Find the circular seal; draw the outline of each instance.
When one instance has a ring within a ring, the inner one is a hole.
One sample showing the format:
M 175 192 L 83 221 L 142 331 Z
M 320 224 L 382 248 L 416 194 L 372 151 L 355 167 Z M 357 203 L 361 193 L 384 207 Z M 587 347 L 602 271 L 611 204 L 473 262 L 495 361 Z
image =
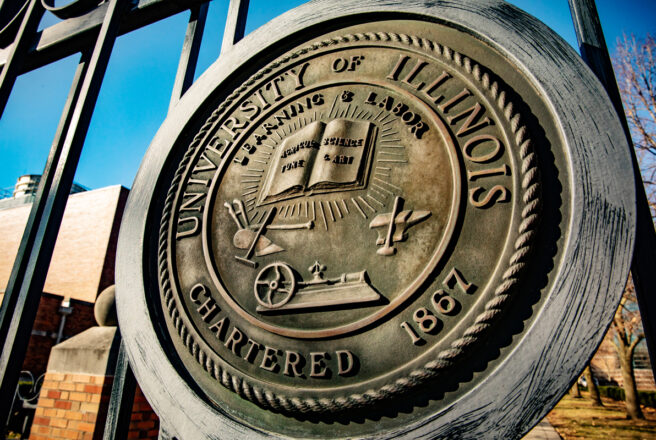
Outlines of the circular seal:
M 541 182 L 529 134 L 511 99 L 491 71 L 444 45 L 416 36 L 387 32 L 342 35 L 290 52 L 253 75 L 216 109 L 201 128 L 180 163 L 162 214 L 160 268 L 163 301 L 178 335 L 197 364 L 218 383 L 261 406 L 285 413 L 316 415 L 379 405 L 439 378 L 479 345 L 518 289 L 539 221 Z
M 117 305 L 119 320 L 135 375 L 170 436 L 180 439 L 225 438 L 519 438 L 546 413 L 582 369 L 601 338 L 600 328 L 610 321 L 630 260 L 633 232 L 632 177 L 621 127 L 599 84 L 574 53 L 542 25 L 504 2 L 465 0 L 433 6 L 344 0 L 339 13 L 327 1 L 308 4 L 255 32 L 216 62 L 190 89 L 153 139 L 131 193 L 121 229 L 117 261 Z

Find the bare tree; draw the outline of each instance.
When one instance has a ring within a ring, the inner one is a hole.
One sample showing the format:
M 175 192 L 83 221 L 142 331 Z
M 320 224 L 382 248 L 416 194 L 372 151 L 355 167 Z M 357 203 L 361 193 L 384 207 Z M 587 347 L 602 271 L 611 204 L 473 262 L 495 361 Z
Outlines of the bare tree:
M 571 388 L 569 392 L 572 397 L 577 398 L 582 398 L 582 393 L 581 395 L 580 387 L 578 381 L 578 377 Z
M 636 39 L 633 35 L 629 38 L 625 35 L 618 41 L 616 51 L 613 58 L 613 63 L 617 79 L 632 137 L 639 158 L 645 188 L 652 212 L 652 217 L 656 217 L 656 39 L 648 34 L 644 39 Z
M 638 157 L 645 189 L 652 214 L 652 218 L 656 218 L 656 39 L 649 34 L 643 39 L 638 39 L 624 35 L 618 42 L 613 62 L 625 111 Z M 614 333 L 613 341 L 620 361 L 626 397 L 627 415 L 633 419 L 644 418 L 639 403 L 633 368 L 633 358 L 636 346 L 645 337 L 636 301 L 632 280 L 629 279 L 623 298 L 613 320 L 612 329 Z
M 644 333 L 635 295 L 635 290 L 631 279 L 630 278 L 618 308 L 614 316 L 611 328 L 613 333 L 613 337 L 612 341 L 616 349 L 619 358 L 625 396 L 627 416 L 633 419 L 644 419 L 639 400 L 634 372 L 633 359 L 636 346 L 644 339 Z
M 590 398 L 592 401 L 594 406 L 603 406 L 599 390 L 595 381 L 595 378 L 590 364 L 584 369 L 584 377 L 585 377 Z

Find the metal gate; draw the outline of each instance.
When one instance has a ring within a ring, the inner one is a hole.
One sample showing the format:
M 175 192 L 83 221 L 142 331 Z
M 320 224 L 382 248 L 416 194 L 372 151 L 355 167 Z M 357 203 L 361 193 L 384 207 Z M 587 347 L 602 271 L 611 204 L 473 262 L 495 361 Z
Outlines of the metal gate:
M 203 0 L 107 0 L 98 5 L 98 0 L 74 0 L 62 6 L 55 6 L 55 0 L 6 0 L 0 3 L 0 21 L 8 24 L 0 31 L 0 44 L 6 47 L 0 54 L 0 117 L 3 112 L 16 79 L 20 75 L 79 52 L 80 58 L 20 245 L 0 311 L 0 339 L 3 343 L 0 359 L 0 416 L 5 422 L 9 418 L 15 393 L 33 324 L 69 193 L 107 66 L 117 37 L 187 10 L 190 14 L 169 106 L 171 110 L 193 82 L 209 4 Z M 647 342 L 653 366 L 655 361 L 653 318 L 656 314 L 656 301 L 647 295 L 647 287 L 656 283 L 656 271 L 650 270 L 655 260 L 656 237 L 642 184 L 638 179 L 638 238 L 634 254 L 632 271 L 642 313 Z M 623 116 L 622 106 L 593 0 L 568 0 L 582 56 L 605 86 L 618 113 Z M 126 438 L 136 385 L 124 349 L 121 345 L 104 435 L 105 439 Z M 229 51 L 244 35 L 249 0 L 230 0 L 221 51 Z M 38 26 L 47 10 L 64 21 L 39 33 Z M 628 138 L 629 132 L 625 117 L 621 117 Z M 640 176 L 634 154 L 635 176 Z

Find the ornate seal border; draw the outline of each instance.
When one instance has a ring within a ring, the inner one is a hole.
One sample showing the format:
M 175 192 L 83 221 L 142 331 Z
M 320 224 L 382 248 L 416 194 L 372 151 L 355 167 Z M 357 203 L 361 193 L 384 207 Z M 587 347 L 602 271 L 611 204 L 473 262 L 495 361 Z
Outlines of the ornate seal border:
M 541 205 L 541 185 L 537 159 L 525 126 L 521 122 L 521 115 L 517 113 L 507 94 L 485 69 L 467 57 L 447 47 L 424 38 L 402 34 L 379 32 L 350 34 L 317 42 L 276 60 L 257 72 L 224 100 L 205 122 L 188 147 L 172 180 L 163 209 L 159 235 L 158 264 L 160 276 L 160 289 L 168 312 L 178 333 L 189 352 L 206 372 L 228 389 L 264 408 L 287 413 L 321 414 L 369 406 L 381 401 L 407 392 L 433 378 L 453 365 L 456 359 L 466 354 L 468 348 L 476 344 L 502 312 L 505 305 L 510 301 L 513 288 L 520 282 L 519 278 L 526 267 L 535 239 Z M 524 205 L 518 230 L 519 235 L 514 244 L 514 251 L 507 262 L 507 267 L 502 276 L 501 284 L 496 287 L 493 297 L 485 304 L 484 310 L 464 332 L 462 336 L 452 342 L 450 348 L 442 351 L 422 367 L 414 370 L 408 375 L 378 389 L 372 389 L 360 394 L 320 399 L 291 397 L 277 394 L 249 383 L 244 379 L 231 374 L 202 349 L 181 318 L 177 303 L 173 296 L 168 268 L 168 226 L 177 187 L 181 181 L 185 169 L 208 130 L 230 105 L 246 91 L 250 85 L 275 69 L 309 52 L 338 44 L 362 42 L 388 41 L 410 45 L 440 57 L 461 67 L 488 92 L 509 123 L 519 149 L 522 198 Z

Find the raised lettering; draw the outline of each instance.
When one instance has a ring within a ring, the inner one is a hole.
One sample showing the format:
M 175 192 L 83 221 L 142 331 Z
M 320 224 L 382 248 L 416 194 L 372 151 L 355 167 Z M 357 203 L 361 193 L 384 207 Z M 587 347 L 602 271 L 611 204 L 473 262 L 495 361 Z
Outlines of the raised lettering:
M 266 135 L 271 135 L 272 133 L 277 127 L 276 125 L 268 123 L 264 123 L 263 125 L 262 123 L 262 127 L 265 131 Z
M 413 344 L 416 345 L 422 345 L 424 342 L 424 340 L 418 336 L 416 332 L 410 325 L 407 321 L 405 321 L 400 324 L 401 329 L 402 327 L 410 337 Z
M 282 125 L 284 120 L 288 120 L 290 119 L 290 115 L 288 113 L 286 109 L 283 109 L 282 114 L 277 114 L 273 115 L 273 117 L 276 121 L 277 126 L 278 125 Z
M 439 107 L 440 111 L 444 113 L 448 113 L 451 108 L 469 96 L 471 96 L 471 92 L 465 88 L 459 93 L 455 96 L 440 106 Z
M 207 288 L 202 284 L 198 283 L 191 288 L 189 294 L 190 299 L 196 304 L 200 303 L 199 297 L 200 295 L 204 295 L 204 297 L 207 293 Z
M 441 289 L 434 293 L 431 299 L 433 306 L 437 312 L 448 315 L 453 313 L 456 309 L 457 304 L 455 299 L 447 294 Z
M 355 71 L 357 66 L 361 64 L 361 60 L 363 60 L 365 56 L 359 55 L 355 55 L 350 57 L 350 61 L 348 69 L 350 71 Z
M 445 72 L 441 72 L 443 73 L 431 83 L 425 91 L 423 91 L 424 95 L 434 103 L 436 104 L 440 102 L 444 99 L 444 95 L 432 96 L 432 93 L 439 87 L 447 80 L 453 76 Z
M 497 159 L 503 152 L 503 146 L 501 142 L 497 137 L 490 135 L 479 135 L 470 139 L 464 144 L 463 153 L 466 159 L 476 163 L 486 163 Z M 494 146 L 492 151 L 484 155 L 474 156 L 474 149 L 486 141 L 490 141 L 494 143 Z
M 505 164 L 496 168 L 488 169 L 473 171 L 467 171 L 468 178 L 471 182 L 480 178 L 489 177 L 497 175 L 510 175 L 510 168 Z
M 355 365 L 355 360 L 354 356 L 350 351 L 346 350 L 337 350 L 336 352 L 338 367 L 338 375 L 343 376 L 349 375 L 354 369 Z
M 291 117 L 295 117 L 299 115 L 305 111 L 303 104 L 299 102 L 296 102 L 290 106 L 290 115 Z M 307 99 L 308 103 L 310 100 L 308 97 Z
M 194 173 L 206 171 L 212 171 L 217 169 L 217 165 L 210 159 L 207 156 L 205 152 L 203 152 L 200 157 L 197 164 L 196 165 L 192 171 L 192 173 Z M 201 161 L 205 160 L 206 164 L 205 165 L 201 165 Z
M 242 112 L 247 113 L 251 113 L 246 115 L 246 117 L 251 121 L 255 118 L 260 114 L 261 110 L 259 107 L 247 100 L 247 101 L 242 102 L 242 103 L 239 108 Z
M 301 371 L 298 371 L 302 368 L 301 364 L 303 360 L 299 353 L 292 351 L 286 351 L 285 368 L 284 366 L 283 374 L 292 377 L 302 377 L 303 375 Z
M 317 378 L 323 378 L 328 377 L 328 373 L 329 371 L 324 361 L 330 359 L 328 353 L 324 352 L 311 352 L 310 355 L 311 366 L 310 367 L 310 377 Z
M 265 85 L 266 90 L 273 90 L 274 94 L 274 100 L 277 101 L 283 98 L 283 94 L 282 96 L 278 83 L 279 82 L 280 82 L 284 79 L 280 77 L 276 77 L 278 78 L 274 78 L 268 83 Z
M 220 129 L 222 129 L 225 131 L 234 139 L 238 134 L 237 132 L 245 128 L 250 124 L 247 122 L 242 123 L 235 117 L 230 117 L 221 125 Z
M 423 307 L 417 309 L 413 315 L 414 320 L 418 325 L 421 330 L 426 333 L 432 333 L 437 329 L 438 323 L 437 318 L 427 309 Z
M 226 348 L 232 351 L 235 355 L 240 356 L 239 350 L 242 344 L 241 344 L 244 339 L 244 334 L 236 327 L 234 327 L 230 335 L 224 344 Z
M 225 335 L 224 334 L 224 329 L 227 329 L 229 324 L 229 320 L 226 316 L 220 320 L 210 326 L 209 325 L 209 330 L 213 332 L 218 339 L 223 340 Z
M 398 81 L 398 78 L 400 73 L 404 67 L 407 62 L 409 58 L 407 55 L 401 55 L 395 66 L 387 77 L 387 79 Z
M 241 165 L 244 166 L 248 164 L 248 157 L 235 157 L 233 160 L 233 162 Z
M 259 367 L 267 371 L 276 372 L 279 367 L 276 362 L 277 360 L 276 355 L 279 351 L 275 349 L 267 346 L 265 346 L 262 361 Z
M 330 68 L 334 71 L 332 72 L 340 73 L 344 71 L 345 71 L 348 66 L 348 62 L 346 59 L 339 57 L 334 60 Z
M 177 225 L 179 229 L 183 224 L 190 222 L 194 223 L 191 229 L 184 231 L 180 231 L 176 232 L 176 240 L 194 235 L 199 231 L 200 220 L 194 216 L 189 216 L 191 217 L 179 218 L 178 217 L 178 221 Z
M 453 289 L 456 285 L 465 293 L 471 293 L 475 290 L 476 286 L 472 284 L 467 282 L 465 278 L 457 268 L 453 267 L 449 273 L 444 279 L 443 284 L 450 289 Z
M 270 105 L 263 95 L 261 90 L 256 90 L 253 94 L 257 97 L 260 102 L 262 106 L 262 109 L 267 109 Z
M 250 363 L 253 363 L 256 357 L 259 350 L 262 346 L 263 345 L 249 338 L 247 342 L 249 346 L 248 350 L 246 354 L 243 358 L 245 360 Z
M 232 142 L 224 139 L 220 139 L 217 135 L 211 139 L 206 148 L 206 151 L 215 153 L 219 158 L 223 158 L 227 150 L 232 146 Z
M 209 296 L 204 303 L 197 307 L 197 312 L 201 315 L 201 319 L 206 322 L 209 322 L 220 310 L 218 306 L 214 300 Z
M 477 102 L 475 105 L 457 115 L 448 118 L 449 123 L 452 125 L 457 121 L 469 115 L 463 124 L 457 132 L 457 136 L 463 136 L 489 125 L 493 122 L 487 117 L 474 125 L 471 124 L 479 119 L 481 111 L 485 113 L 485 109 Z
M 298 74 L 295 69 L 291 69 L 288 73 L 294 79 L 296 83 L 295 90 L 298 90 L 304 87 L 303 78 L 304 75 L 306 70 L 309 65 L 309 63 L 305 63 L 299 67 Z
M 410 126 L 410 131 L 417 139 L 421 139 L 423 135 L 429 128 L 429 126 L 422 121 L 421 121 L 411 127 Z
M 210 184 L 210 180 L 208 179 L 197 179 L 191 178 L 187 181 L 189 185 L 194 184 L 198 184 L 204 186 L 209 186 Z
M 382 108 L 389 111 L 390 109 L 391 111 L 394 101 L 395 100 L 391 97 L 387 96 L 377 105 Z
M 183 200 L 180 207 L 180 212 L 187 211 L 202 211 L 203 204 L 196 206 L 190 206 L 192 205 L 202 198 L 206 196 L 206 193 L 183 193 Z M 191 197 L 191 199 L 184 201 L 184 197 Z
M 419 91 L 425 86 L 425 82 L 420 82 L 417 84 L 412 84 L 412 82 L 420 71 L 429 63 L 417 60 L 416 64 L 410 72 L 406 76 L 401 82 L 402 82 L 410 86 Z
M 470 190 L 469 196 L 469 200 L 472 205 L 478 208 L 487 208 L 498 202 L 508 202 L 510 199 L 510 191 L 506 188 L 500 185 L 496 185 L 490 189 L 481 200 L 480 195 L 486 190 L 480 186 Z

